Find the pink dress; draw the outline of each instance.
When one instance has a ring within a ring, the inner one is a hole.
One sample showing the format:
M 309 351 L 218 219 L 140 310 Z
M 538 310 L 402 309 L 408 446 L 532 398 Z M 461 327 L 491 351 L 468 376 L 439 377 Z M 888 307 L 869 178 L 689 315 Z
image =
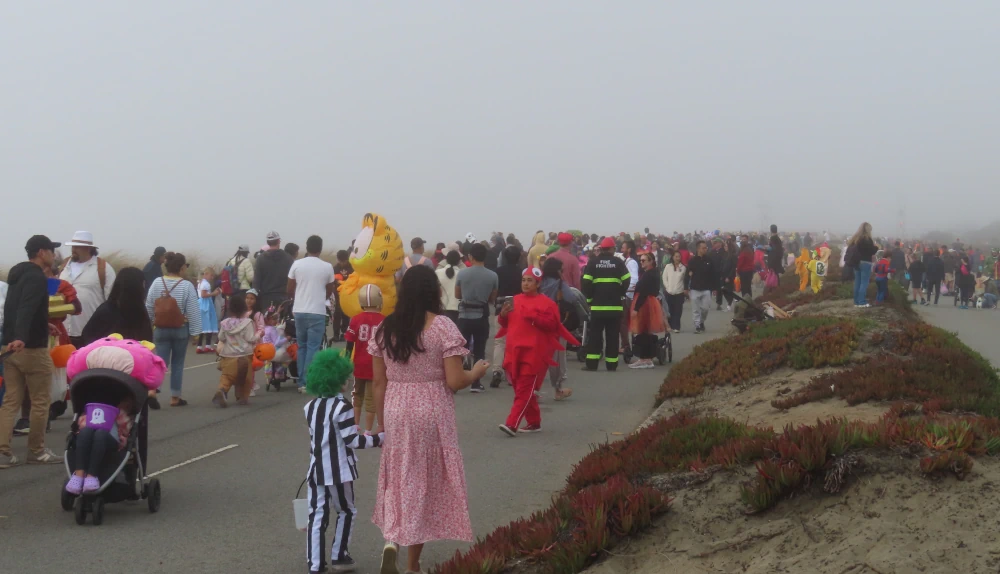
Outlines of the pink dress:
M 386 442 L 382 452 L 376 502 L 372 520 L 381 530 L 385 539 L 405 547 L 437 540 L 473 541 L 463 460 L 458 440 L 454 396 L 445 384 L 444 357 L 467 355 L 465 341 L 455 324 L 445 316 L 438 316 L 422 334 L 424 353 L 412 355 L 406 364 L 385 359 L 388 380 L 384 410 Z M 376 328 L 367 348 L 373 357 L 385 357 L 375 339 Z

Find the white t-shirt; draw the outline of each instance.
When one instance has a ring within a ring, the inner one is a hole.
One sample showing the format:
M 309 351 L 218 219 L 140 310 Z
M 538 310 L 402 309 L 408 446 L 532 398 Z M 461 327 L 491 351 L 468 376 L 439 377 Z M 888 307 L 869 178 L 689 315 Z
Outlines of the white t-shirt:
M 329 263 L 317 257 L 308 256 L 294 262 L 290 269 L 288 278 L 296 280 L 296 289 L 294 297 L 293 313 L 308 313 L 320 315 L 326 315 L 327 303 L 326 287 L 335 281 L 333 266 Z

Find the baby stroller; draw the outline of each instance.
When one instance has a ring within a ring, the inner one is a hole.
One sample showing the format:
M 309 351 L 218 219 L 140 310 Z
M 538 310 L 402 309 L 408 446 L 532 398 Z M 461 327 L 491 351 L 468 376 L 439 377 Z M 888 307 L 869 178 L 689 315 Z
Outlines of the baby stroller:
M 280 392 L 281 384 L 288 381 L 290 377 L 295 377 L 297 373 L 295 368 L 296 362 L 288 353 L 287 349 L 295 343 L 295 337 L 296 333 L 294 316 L 292 310 L 293 300 L 288 300 L 280 305 L 276 311 L 278 315 L 278 331 L 288 339 L 287 346 L 278 350 L 275 356 L 270 362 L 270 368 L 267 372 L 265 392 L 273 391 Z M 268 311 L 269 316 L 273 308 Z
M 61 491 L 61 506 L 66 511 L 74 511 L 77 524 L 84 525 L 88 513 L 93 514 L 93 525 L 100 525 L 103 521 L 105 504 L 131 500 L 146 499 L 150 513 L 159 511 L 161 499 L 161 488 L 159 479 L 146 477 L 148 417 L 147 390 L 143 384 L 123 372 L 109 369 L 89 369 L 76 376 L 70 387 L 74 418 L 67 440 L 64 460 L 67 476 Z M 83 414 L 88 403 L 119 404 L 127 397 L 133 398 L 134 412 L 134 423 L 123 450 L 109 450 L 104 457 L 98 477 L 102 486 L 96 492 L 74 495 L 65 490 L 66 484 L 76 469 L 76 442 L 78 427 L 77 419 Z
M 672 346 L 672 338 L 670 332 L 665 332 L 662 337 L 657 338 L 656 357 L 657 361 L 661 366 L 672 362 L 673 353 Z M 626 350 L 622 357 L 627 365 L 631 363 L 634 356 L 634 350 L 636 343 L 636 335 L 631 333 L 631 343 L 630 348 Z
M 764 309 L 753 302 L 744 298 L 732 291 L 727 289 L 723 289 L 723 294 L 727 297 L 731 297 L 736 301 L 743 304 L 741 308 L 737 308 L 734 319 L 730 322 L 738 331 L 741 334 L 745 333 L 749 325 L 753 323 L 769 320 L 775 320 Z
M 584 303 L 575 305 L 579 321 L 579 327 L 575 330 L 572 333 L 577 340 L 581 341 L 581 345 L 578 348 L 567 343 L 567 352 L 571 353 L 575 352 L 577 357 L 580 362 L 585 362 L 586 356 L 586 352 L 588 324 L 590 320 L 590 314 L 589 309 Z M 586 301 L 585 296 L 577 288 L 569 287 L 576 301 Z

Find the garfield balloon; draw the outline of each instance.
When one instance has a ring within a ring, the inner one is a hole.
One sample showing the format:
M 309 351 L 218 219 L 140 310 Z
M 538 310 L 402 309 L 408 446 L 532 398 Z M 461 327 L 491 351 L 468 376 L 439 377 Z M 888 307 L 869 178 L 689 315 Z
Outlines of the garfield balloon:
M 354 271 L 338 288 L 341 309 L 346 316 L 352 317 L 362 312 L 357 293 L 365 284 L 374 284 L 380 288 L 383 298 L 382 314 L 387 315 L 393 312 L 397 300 L 394 275 L 402 267 L 405 254 L 402 241 L 396 230 L 390 227 L 382 217 L 376 214 L 368 213 L 363 216 L 362 229 L 356 239 L 349 259 Z

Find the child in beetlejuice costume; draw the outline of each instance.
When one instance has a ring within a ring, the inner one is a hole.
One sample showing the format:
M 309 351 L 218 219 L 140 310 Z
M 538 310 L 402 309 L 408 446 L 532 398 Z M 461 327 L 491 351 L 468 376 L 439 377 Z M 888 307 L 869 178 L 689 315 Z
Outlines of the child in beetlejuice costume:
M 498 320 L 501 328 L 495 337 L 506 337 L 506 347 L 503 366 L 509 380 L 513 383 L 515 395 L 513 405 L 505 423 L 498 426 L 502 431 L 512 437 L 519 433 L 537 432 L 541 430 L 541 416 L 535 392 L 541 387 L 549 367 L 554 364 L 553 357 L 555 351 L 564 348 L 560 343 L 560 337 L 575 346 L 581 343 L 561 325 L 559 309 L 554 301 L 538 292 L 542 274 L 540 269 L 529 267 L 522 274 L 522 293 L 514 297 L 512 301 L 505 304 Z M 526 421 L 526 427 L 519 428 L 522 419 Z

